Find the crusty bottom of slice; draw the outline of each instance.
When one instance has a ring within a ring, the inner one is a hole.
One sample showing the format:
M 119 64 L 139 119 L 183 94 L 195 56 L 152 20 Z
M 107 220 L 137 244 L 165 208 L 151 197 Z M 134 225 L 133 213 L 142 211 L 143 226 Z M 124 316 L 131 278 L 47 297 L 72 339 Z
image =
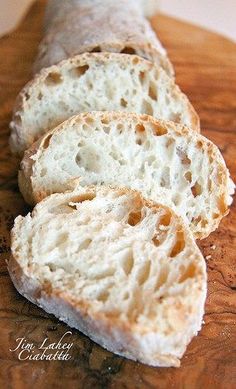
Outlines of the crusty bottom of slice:
M 180 360 L 189 342 L 201 327 L 206 291 L 206 269 L 205 262 L 189 230 L 175 213 L 168 208 L 143 199 L 139 193 L 134 191 L 104 187 L 80 187 L 71 192 L 52 195 L 37 205 L 32 212 L 25 217 L 17 216 L 12 233 L 12 256 L 8 265 L 10 274 L 15 286 L 21 294 L 48 312 L 53 314 L 61 320 L 78 329 L 105 348 L 122 356 L 154 366 L 179 366 Z

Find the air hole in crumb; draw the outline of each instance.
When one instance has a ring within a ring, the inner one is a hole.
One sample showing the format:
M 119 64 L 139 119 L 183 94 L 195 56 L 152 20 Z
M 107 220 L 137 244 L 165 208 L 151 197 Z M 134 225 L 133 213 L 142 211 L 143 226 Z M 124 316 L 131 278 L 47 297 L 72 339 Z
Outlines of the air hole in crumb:
M 181 201 L 181 197 L 179 193 L 175 194 L 177 195 L 172 196 L 172 200 L 175 206 L 178 206 L 179 205 Z
M 206 219 L 202 219 L 204 220 L 201 220 L 201 227 L 204 228 L 208 225 L 208 221 Z
M 197 148 L 202 149 L 203 147 L 203 143 L 200 139 L 198 142 L 197 140 Z
M 196 197 L 202 194 L 202 187 L 197 181 L 191 189 L 193 196 Z
M 134 211 L 130 213 L 128 219 L 127 223 L 131 226 L 133 226 L 137 225 L 140 221 L 142 217 L 142 215 L 141 210 L 137 211 Z
M 26 101 L 28 101 L 30 97 L 29 93 L 27 92 L 26 91 L 25 96 Z
M 47 136 L 44 140 L 42 145 L 43 149 L 47 149 L 50 143 L 50 141 L 53 135 L 51 134 Z
M 56 264 L 50 263 L 46 265 L 49 267 L 50 272 L 53 272 L 57 270 L 57 269 L 55 265 Z
M 39 101 L 41 101 L 43 97 L 43 95 L 41 91 L 38 95 L 38 97 L 37 97 Z
M 136 140 L 136 144 L 140 145 L 141 147 L 142 143 L 142 139 L 138 138 Z
M 77 153 L 75 160 L 77 165 L 79 165 L 81 161 L 81 157 L 79 153 Z
M 47 171 L 47 169 L 46 168 L 42 168 L 41 172 L 40 173 L 40 177 L 44 177 L 46 175 Z
M 169 189 L 171 188 L 171 184 L 170 169 L 169 167 L 165 167 L 163 170 L 160 180 L 160 186 L 162 187 L 166 187 L 164 188 Z
M 177 147 L 176 149 L 176 153 L 180 159 L 182 164 L 186 165 L 191 163 L 191 161 L 188 157 L 186 152 L 181 149 L 182 148 Z
M 104 125 L 103 130 L 106 134 L 109 134 L 110 132 L 110 127 L 106 126 L 105 127 Z
M 213 163 L 215 159 L 210 155 L 209 156 L 209 162 L 212 163 Z
M 88 248 L 92 241 L 91 239 L 87 239 L 85 240 L 80 244 L 79 249 L 80 250 L 84 250 Z
M 155 291 L 158 291 L 156 290 L 160 289 L 160 287 L 166 283 L 168 276 L 169 272 L 169 268 L 167 266 L 163 266 L 161 269 L 159 274 L 158 277 L 155 287 Z
M 122 51 L 121 52 L 121 53 L 128 54 L 136 54 L 136 52 L 134 48 L 126 46 L 127 47 L 124 47 Z
M 212 215 L 213 219 L 218 219 L 220 215 L 217 213 L 213 213 L 213 217 Z
M 144 125 L 140 123 L 141 124 L 137 124 L 135 127 L 136 132 L 145 132 L 145 126 Z
M 175 143 L 174 139 L 168 138 L 166 142 L 166 146 L 167 148 L 171 146 Z
M 76 204 L 68 204 L 68 207 L 74 210 L 77 210 L 77 208 Z
M 156 247 L 158 247 L 160 244 L 160 240 L 156 237 L 158 236 L 154 236 L 152 239 L 153 242 Z
M 92 201 L 96 196 L 95 194 L 89 193 L 87 194 L 82 195 L 72 198 L 69 204 L 67 205 L 71 208 L 76 210 L 77 208 L 76 204 L 81 203 L 85 201 Z
M 59 248 L 59 246 L 61 246 L 65 245 L 65 244 L 68 240 L 69 236 L 68 233 L 61 233 L 57 238 L 55 243 L 55 247 Z
M 125 292 L 124 296 L 123 297 L 124 300 L 127 300 L 129 297 L 129 292 Z
M 105 303 L 108 299 L 109 297 L 109 292 L 105 290 L 101 292 L 100 292 L 98 296 L 97 295 L 97 300 Z
M 128 256 L 125 259 L 122 264 L 122 267 L 127 277 L 130 274 L 133 268 L 134 264 L 134 260 L 132 252 L 130 252 Z
M 196 273 L 196 268 L 195 264 L 191 263 L 187 268 L 182 275 L 179 280 L 179 283 L 181 283 L 185 281 L 190 278 L 194 278 Z
M 142 71 L 140 71 L 139 76 L 140 82 L 143 83 L 145 77 L 145 73 Z
M 147 261 L 143 266 L 138 275 L 138 280 L 137 280 L 139 285 L 141 286 L 142 285 L 148 280 L 150 274 L 151 262 L 152 261 Z
M 91 53 L 103 52 L 102 51 L 102 50 L 100 46 L 98 46 L 94 47 L 91 51 Z
M 148 122 L 150 118 L 149 117 L 147 114 L 143 113 L 142 116 L 142 121 L 145 122 L 145 121 Z
M 151 99 L 156 101 L 157 99 L 157 93 L 155 85 L 152 83 L 150 83 L 149 90 L 149 96 Z
M 49 73 L 45 80 L 45 83 L 48 85 L 56 85 L 62 83 L 63 79 L 61 74 L 60 73 L 52 72 L 50 73 Z
M 171 213 L 168 213 L 164 215 L 160 218 L 159 225 L 165 226 L 169 226 L 170 225 L 172 216 Z
M 65 214 L 72 213 L 74 209 L 73 209 L 67 205 L 63 204 L 61 205 L 59 205 L 54 207 L 50 209 L 50 213 L 53 214 Z
M 201 217 L 199 216 L 196 218 L 192 218 L 191 223 L 195 224 L 193 225 L 198 225 L 200 223 L 201 219 Z
M 137 65 L 139 62 L 139 58 L 138 57 L 134 57 L 132 62 L 133 62 L 134 65 Z
M 150 116 L 153 116 L 153 109 L 151 104 L 145 100 L 144 100 L 142 104 L 141 113 L 146 114 Z
M 171 251 L 170 256 L 172 258 L 178 255 L 184 249 L 185 245 L 184 233 L 182 231 L 178 231 L 176 234 L 176 240 L 177 240 L 174 246 Z
M 151 123 L 151 127 L 153 131 L 153 133 L 157 136 L 161 136 L 167 134 L 168 131 L 167 130 L 164 126 L 162 126 L 159 124 Z
M 126 108 L 128 103 L 127 102 L 125 99 L 121 98 L 120 103 L 121 106 L 125 108 Z
M 77 76 L 80 77 L 84 75 L 86 73 L 89 68 L 89 66 L 87 65 L 82 65 L 84 66 L 79 66 L 74 69 Z
M 109 123 L 109 119 L 105 118 L 102 118 L 101 121 L 102 124 L 108 125 Z
M 192 175 L 190 171 L 186 172 L 184 176 L 186 180 L 190 183 L 192 182 Z
M 118 129 L 119 133 L 123 133 L 121 132 L 125 129 L 124 128 L 123 124 L 118 124 L 117 127 L 117 131 Z
M 89 117 L 86 117 L 85 121 L 87 125 L 91 125 L 94 124 L 95 120 L 91 117 L 87 116 Z
M 181 122 L 181 114 L 179 113 L 174 113 L 170 116 L 170 120 L 174 122 L 178 122 L 177 123 Z

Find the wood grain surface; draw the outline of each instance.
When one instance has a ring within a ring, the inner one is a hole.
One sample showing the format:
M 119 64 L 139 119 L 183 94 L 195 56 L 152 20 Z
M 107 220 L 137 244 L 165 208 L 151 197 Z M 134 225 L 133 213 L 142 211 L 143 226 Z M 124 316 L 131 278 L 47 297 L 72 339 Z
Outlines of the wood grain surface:
M 205 324 L 201 332 L 190 344 L 179 369 L 171 368 L 153 368 L 118 357 L 104 350 L 74 329 L 69 339 L 73 344 L 70 361 L 19 361 L 17 352 L 9 351 L 15 347 L 17 338 L 25 337 L 27 341 L 39 346 L 46 336 L 50 342 L 57 342 L 69 328 L 21 297 L 14 288 L 8 275 L 5 261 L 9 255 L 9 233 L 14 217 L 28 211 L 18 191 L 16 178 L 18 162 L 10 153 L 8 146 L 9 126 L 12 108 L 17 94 L 26 81 L 30 79 L 32 63 L 41 37 L 41 28 L 45 2 L 38 0 L 34 5 L 18 30 L 0 40 L 0 244 L 0 388 L 35 389 L 40 388 L 113 388 L 144 389 L 148 388 L 219 389 L 231 389 L 236 388 L 236 259 L 236 203 L 232 206 L 230 214 L 221 224 L 219 230 L 199 244 L 207 260 L 208 270 L 208 295 L 204 320 Z M 235 181 L 236 178 L 236 45 L 220 36 L 196 27 L 160 15 L 153 18 L 153 26 L 168 51 L 176 70 L 177 81 L 183 90 L 187 93 L 200 115 L 202 126 L 202 132 L 219 146 Z

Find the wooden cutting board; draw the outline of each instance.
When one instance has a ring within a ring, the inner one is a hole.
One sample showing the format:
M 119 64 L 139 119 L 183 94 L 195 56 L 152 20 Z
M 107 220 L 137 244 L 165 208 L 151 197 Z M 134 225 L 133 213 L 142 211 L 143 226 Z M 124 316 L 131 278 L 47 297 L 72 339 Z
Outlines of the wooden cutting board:
M 15 290 L 8 275 L 5 260 L 9 255 L 9 232 L 15 216 L 26 213 L 27 209 L 17 189 L 16 175 L 18 162 L 11 156 L 8 146 L 8 126 L 14 101 L 18 92 L 31 75 L 31 67 L 41 35 L 41 28 L 45 2 L 38 0 L 18 30 L 0 40 L 0 212 L 0 388 L 87 388 L 128 388 L 132 389 L 161 388 L 180 388 L 189 389 L 202 388 L 227 389 L 236 388 L 236 269 L 236 203 L 232 206 L 230 214 L 222 223 L 218 231 L 199 244 L 207 260 L 208 270 L 208 295 L 206 307 L 205 324 L 201 332 L 190 344 L 179 369 L 171 368 L 153 368 L 118 357 L 106 351 L 75 330 L 66 339 L 73 343 L 70 361 L 34 361 L 18 359 L 19 351 L 11 352 L 16 346 L 16 338 L 23 338 L 37 349 L 47 336 L 50 343 L 57 342 L 69 328 L 30 303 L 19 295 Z M 153 26 L 168 51 L 175 68 L 179 85 L 189 96 L 200 115 L 202 123 L 202 132 L 219 146 L 236 181 L 236 45 L 220 36 L 185 23 L 163 16 L 157 16 L 152 19 Z

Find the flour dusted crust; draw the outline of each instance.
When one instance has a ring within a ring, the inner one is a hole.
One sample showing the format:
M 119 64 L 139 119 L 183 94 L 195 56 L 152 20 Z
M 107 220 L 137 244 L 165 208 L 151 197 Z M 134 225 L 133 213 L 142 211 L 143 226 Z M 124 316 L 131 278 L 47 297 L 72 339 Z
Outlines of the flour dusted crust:
M 42 70 L 40 74 L 27 84 L 18 97 L 15 105 L 13 119 L 11 123 L 11 135 L 10 142 L 13 152 L 21 153 L 43 134 L 71 116 L 81 112 L 98 110 L 103 111 L 122 111 L 150 114 L 155 117 L 179 122 L 199 131 L 199 118 L 189 101 L 172 79 L 158 66 L 144 59 L 134 55 L 107 53 L 86 53 L 63 61 L 59 64 Z
M 27 151 L 21 165 L 19 173 L 19 183 L 20 189 L 26 201 L 33 204 L 51 193 L 62 192 L 66 189 L 70 189 L 74 179 L 79 178 L 80 185 L 101 184 L 110 184 L 127 187 L 141 191 L 144 196 L 172 207 L 181 215 L 190 226 L 195 238 L 204 238 L 217 228 L 222 218 L 228 213 L 234 191 L 234 186 L 230 177 L 221 153 L 215 145 L 203 136 L 185 127 L 169 122 L 160 121 L 146 115 L 139 115 L 128 113 L 108 112 L 93 112 L 78 115 L 70 119 L 45 135 Z
M 17 217 L 12 233 L 12 255 L 8 266 L 10 274 L 15 286 L 21 294 L 61 320 L 78 329 L 102 346 L 115 353 L 154 366 L 179 366 L 181 357 L 193 336 L 200 331 L 206 295 L 206 271 L 205 262 L 189 230 L 170 208 L 143 199 L 138 192 L 108 187 L 94 187 L 84 188 L 78 187 L 74 191 L 50 196 L 35 207 L 32 213 L 24 217 Z
M 165 50 L 162 46 L 151 27 L 150 23 L 144 17 L 140 5 L 141 1 L 127 0 L 114 1 L 112 0 L 73 0 L 61 1 L 55 0 L 49 2 L 45 22 L 45 35 L 40 45 L 38 55 L 34 67 L 35 73 L 44 68 L 56 64 L 62 60 L 73 56 L 77 54 L 88 52 L 121 52 L 135 54 L 154 62 L 165 70 L 169 75 L 173 75 L 173 68 L 168 58 Z
M 50 29 L 51 24 L 56 22 L 63 21 L 65 13 L 71 13 L 76 10 L 77 6 L 81 4 L 85 5 L 89 5 L 95 4 L 94 0 L 71 0 L 67 1 L 61 0 L 49 0 L 47 4 L 45 15 L 44 26 L 45 30 Z M 157 13 L 159 9 L 159 5 L 157 0 L 128 0 L 125 4 L 130 3 L 130 5 L 133 1 L 133 5 L 137 10 L 137 6 L 139 6 L 141 11 L 145 17 L 152 17 Z M 103 0 L 103 4 L 109 4 L 109 1 Z M 123 5 L 123 2 L 120 2 L 120 6 Z M 120 1 L 117 1 L 118 6 Z

